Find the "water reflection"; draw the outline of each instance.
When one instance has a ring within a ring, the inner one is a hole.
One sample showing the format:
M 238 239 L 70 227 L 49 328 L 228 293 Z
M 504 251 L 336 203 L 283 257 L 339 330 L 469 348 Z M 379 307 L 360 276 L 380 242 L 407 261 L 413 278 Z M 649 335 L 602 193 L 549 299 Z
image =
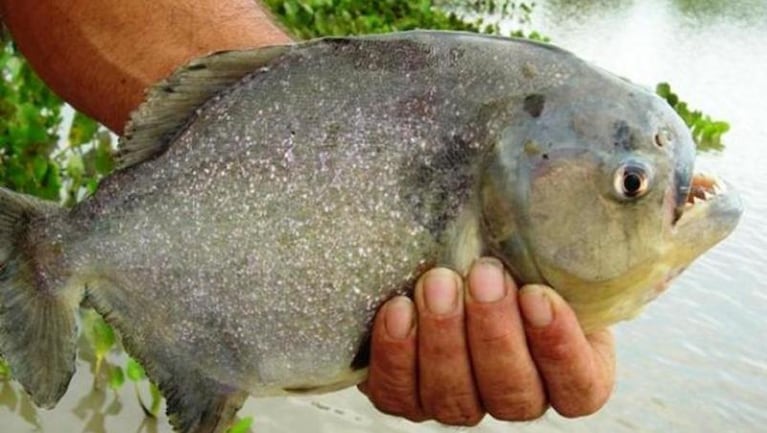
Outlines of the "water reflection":
M 8 380 L 5 380 L 0 383 L 0 406 L 4 406 L 14 413 L 28 424 L 36 429 L 42 428 L 37 409 L 25 393 L 21 392 L 17 387 Z
M 601 18 L 608 17 L 612 18 L 629 13 L 631 8 L 641 3 L 650 4 L 661 7 L 670 6 L 677 10 L 685 21 L 699 25 L 706 25 L 714 21 L 738 20 L 757 25 L 765 23 L 763 19 L 767 12 L 767 2 L 760 0 L 670 0 L 661 5 L 657 2 L 650 1 L 624 0 L 549 0 L 541 2 L 544 9 L 563 19 L 582 21 L 595 16 Z
M 563 17 L 572 17 L 573 19 L 584 20 L 591 16 L 596 15 L 602 16 L 627 10 L 634 4 L 636 0 L 551 0 L 545 2 L 545 9 L 555 11 L 559 15 Z
M 691 18 L 700 25 L 704 25 L 712 21 L 719 20 L 730 20 L 734 19 L 741 20 L 755 24 L 763 23 L 763 18 L 767 12 L 767 4 L 761 0 L 740 0 L 736 1 L 726 0 L 672 0 L 671 3 L 685 16 Z

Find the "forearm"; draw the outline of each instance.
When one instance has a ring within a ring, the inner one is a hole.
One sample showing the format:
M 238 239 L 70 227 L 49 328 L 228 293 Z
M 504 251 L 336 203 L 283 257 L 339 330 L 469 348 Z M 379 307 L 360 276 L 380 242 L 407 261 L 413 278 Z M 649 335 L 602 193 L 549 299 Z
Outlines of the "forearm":
M 118 133 L 122 131 L 131 111 L 142 102 L 146 88 L 168 75 L 173 70 L 191 59 L 214 51 L 289 43 L 289 37 L 275 25 L 255 0 L 104 0 L 34 0 L 0 0 L 0 13 L 20 49 L 44 81 L 56 92 L 76 108 L 93 117 Z

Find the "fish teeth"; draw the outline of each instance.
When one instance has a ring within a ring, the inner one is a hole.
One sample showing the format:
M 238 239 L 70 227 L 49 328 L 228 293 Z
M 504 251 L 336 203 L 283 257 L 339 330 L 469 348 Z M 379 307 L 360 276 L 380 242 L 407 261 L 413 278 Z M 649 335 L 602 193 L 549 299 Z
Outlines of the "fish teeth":
M 700 198 L 696 196 L 693 199 L 693 204 L 696 205 L 700 203 L 704 203 L 705 201 L 705 200 Z
M 709 200 L 713 198 L 716 194 L 712 192 L 708 191 L 704 191 L 704 198 L 705 200 Z
M 727 188 L 725 184 L 722 182 L 716 182 L 713 187 L 715 193 L 718 194 L 722 194 L 727 192 Z

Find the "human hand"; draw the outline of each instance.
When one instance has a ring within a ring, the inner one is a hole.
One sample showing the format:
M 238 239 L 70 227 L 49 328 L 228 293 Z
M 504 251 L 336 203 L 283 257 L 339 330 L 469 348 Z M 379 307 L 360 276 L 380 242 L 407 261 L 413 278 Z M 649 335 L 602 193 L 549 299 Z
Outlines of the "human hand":
M 359 387 L 380 411 L 415 421 L 433 420 L 452 425 L 475 425 L 488 413 L 499 420 L 520 421 L 538 418 L 551 406 L 564 417 L 575 417 L 593 414 L 605 404 L 614 384 L 615 362 L 613 336 L 607 329 L 584 336 L 572 310 L 560 296 L 550 288 L 539 285 L 528 285 L 519 290 L 497 259 L 483 258 L 476 262 L 466 280 L 468 288 L 464 291 L 464 282 L 455 272 L 442 268 L 432 269 L 419 279 L 415 292 L 415 303 L 404 297 L 397 297 L 385 303 L 374 320 L 369 378 Z

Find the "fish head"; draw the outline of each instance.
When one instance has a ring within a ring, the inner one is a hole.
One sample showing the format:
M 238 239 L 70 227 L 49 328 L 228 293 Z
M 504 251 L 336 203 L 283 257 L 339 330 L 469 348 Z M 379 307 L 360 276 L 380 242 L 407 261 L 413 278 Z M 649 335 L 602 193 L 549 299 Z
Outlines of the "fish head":
M 517 107 L 487 159 L 480 186 L 483 231 L 489 250 L 503 260 L 519 282 L 548 284 L 564 297 L 575 311 L 584 330 L 591 331 L 634 316 L 697 257 L 726 237 L 735 227 L 743 209 L 738 195 L 723 182 L 708 176 L 694 174 L 695 145 L 688 127 L 667 103 L 652 92 L 602 72 L 595 77 L 566 83 L 548 92 L 519 97 L 513 105 Z

